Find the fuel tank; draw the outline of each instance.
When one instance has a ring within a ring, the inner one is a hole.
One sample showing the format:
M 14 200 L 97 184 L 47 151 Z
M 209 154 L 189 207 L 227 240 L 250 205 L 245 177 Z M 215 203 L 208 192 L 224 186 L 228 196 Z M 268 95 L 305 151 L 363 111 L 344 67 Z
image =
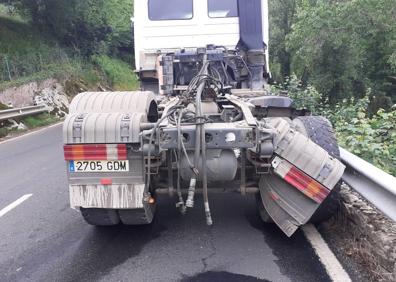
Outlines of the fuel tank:
M 207 150 L 207 159 L 206 163 L 207 171 L 208 181 L 230 181 L 234 180 L 236 175 L 238 166 L 237 162 L 237 158 L 233 150 Z M 181 161 L 181 176 L 183 180 L 188 181 L 192 178 L 193 174 L 192 170 L 189 166 L 186 156 L 184 156 Z M 190 160 L 193 161 L 194 157 L 194 153 L 190 152 L 188 155 Z M 199 171 L 202 171 L 202 159 L 199 159 Z M 200 177 L 197 179 L 201 180 Z

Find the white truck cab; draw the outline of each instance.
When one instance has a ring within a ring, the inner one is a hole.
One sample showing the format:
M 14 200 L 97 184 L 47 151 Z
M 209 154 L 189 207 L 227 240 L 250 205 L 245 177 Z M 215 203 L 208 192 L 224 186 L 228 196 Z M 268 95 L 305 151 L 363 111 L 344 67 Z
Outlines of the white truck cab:
M 183 49 L 204 47 L 210 44 L 225 46 L 230 49 L 235 49 L 240 39 L 239 13 L 238 8 L 238 0 L 136 0 L 134 4 L 135 59 L 136 71 L 150 71 L 155 70 L 156 58 L 158 53 L 165 53 L 179 49 Z M 269 56 L 268 52 L 269 34 L 268 11 L 268 0 L 261 0 L 261 10 L 263 42 L 267 46 L 265 53 L 267 63 Z M 267 72 L 269 74 L 268 63 L 266 64 Z

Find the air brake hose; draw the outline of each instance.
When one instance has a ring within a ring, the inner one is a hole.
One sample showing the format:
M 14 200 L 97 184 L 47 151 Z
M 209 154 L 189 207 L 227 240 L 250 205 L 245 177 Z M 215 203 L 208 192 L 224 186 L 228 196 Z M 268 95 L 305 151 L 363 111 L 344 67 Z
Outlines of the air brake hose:
M 203 124 L 201 127 L 201 136 L 202 140 L 201 144 L 202 150 L 202 173 L 203 193 L 204 205 L 206 220 L 207 225 L 212 225 L 213 223 L 211 215 L 208 197 L 208 185 L 207 178 L 206 157 L 206 152 L 205 127 Z
M 179 116 L 177 120 L 178 140 L 178 158 L 177 163 L 178 167 L 177 180 L 177 187 L 178 201 L 179 201 L 176 205 L 177 208 L 179 208 L 181 213 L 184 214 L 186 213 L 186 206 L 182 195 L 180 182 L 181 180 L 180 172 L 181 166 L 181 162 L 182 142 L 181 130 L 180 126 L 183 113 L 183 109 L 181 109 L 179 113 Z M 175 121 L 176 119 L 176 112 L 175 115 Z
M 148 199 L 150 195 L 151 177 L 151 149 L 148 150 L 147 163 L 147 173 L 145 186 L 144 193 L 144 200 Z M 181 105 L 175 105 L 170 109 L 168 114 L 164 116 L 159 120 L 158 120 L 151 131 L 149 139 L 149 143 L 150 147 L 153 142 L 155 133 L 160 124 L 167 118 L 174 113 L 174 111 L 181 107 L 179 106 Z
M 204 90 L 206 81 L 205 83 L 204 79 L 199 85 L 197 90 L 196 97 L 196 123 L 197 121 L 196 130 L 195 146 L 194 159 L 194 167 L 197 168 L 199 167 L 199 163 L 201 146 L 201 132 L 202 124 L 201 126 L 202 113 L 201 100 L 202 94 Z M 196 185 L 198 176 L 194 174 L 190 181 L 190 185 L 188 191 L 188 197 L 185 205 L 189 208 L 194 208 L 194 201 Z M 198 75 L 199 76 L 203 75 L 207 75 L 208 69 L 207 59 L 205 53 L 203 61 L 203 66 L 201 70 Z
M 199 164 L 199 150 L 202 149 L 202 177 L 203 193 L 204 205 L 206 221 L 207 225 L 212 225 L 213 223 L 211 215 L 209 203 L 208 198 L 208 184 L 207 179 L 206 156 L 206 141 L 205 126 L 203 120 L 202 122 L 203 117 L 202 110 L 202 94 L 204 90 L 206 83 L 204 80 L 199 86 L 197 91 L 196 102 L 196 112 L 197 122 L 196 137 L 200 132 L 200 139 L 196 138 L 196 149 L 195 153 L 198 154 L 198 166 Z M 205 53 L 203 61 L 203 66 L 202 70 L 201 75 L 208 75 L 208 70 L 209 65 L 207 62 L 207 56 Z M 191 179 L 193 180 L 195 176 Z

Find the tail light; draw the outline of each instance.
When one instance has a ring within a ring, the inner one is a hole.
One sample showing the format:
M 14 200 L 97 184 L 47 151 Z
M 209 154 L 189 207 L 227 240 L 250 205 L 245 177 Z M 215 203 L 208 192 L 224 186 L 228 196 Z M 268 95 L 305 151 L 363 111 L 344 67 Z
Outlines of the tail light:
M 316 202 L 320 204 L 327 198 L 331 191 L 324 186 L 320 183 L 306 174 L 302 171 L 287 161 L 280 158 L 276 157 L 273 162 L 274 172 L 278 175 L 288 183 Z
M 125 144 L 94 144 L 90 145 L 64 145 L 64 156 L 65 160 L 123 160 L 127 160 L 127 148 Z

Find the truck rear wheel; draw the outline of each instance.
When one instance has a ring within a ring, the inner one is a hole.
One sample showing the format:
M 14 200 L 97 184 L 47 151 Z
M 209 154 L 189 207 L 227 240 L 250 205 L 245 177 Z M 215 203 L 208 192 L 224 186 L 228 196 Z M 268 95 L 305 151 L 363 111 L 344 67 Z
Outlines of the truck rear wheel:
M 80 208 L 81 213 L 84 219 L 88 224 L 96 226 L 112 226 L 117 225 L 120 223 L 120 219 L 116 210 L 111 209 L 107 209 L 87 208 L 89 209 L 84 208 Z
M 255 195 L 256 199 L 256 203 L 259 215 L 261 219 L 264 223 L 274 223 L 274 222 L 271 217 L 268 213 L 264 206 L 262 198 L 260 193 L 258 193 Z
M 340 153 L 333 127 L 327 119 L 319 116 L 306 116 L 297 118 L 292 122 L 296 125 L 296 129 L 301 133 L 305 135 L 328 152 L 334 158 L 340 159 Z M 331 193 L 315 213 L 309 222 L 315 223 L 319 223 L 327 220 L 333 216 L 338 209 L 340 201 L 340 189 L 341 185 L 339 182 L 333 189 Z

